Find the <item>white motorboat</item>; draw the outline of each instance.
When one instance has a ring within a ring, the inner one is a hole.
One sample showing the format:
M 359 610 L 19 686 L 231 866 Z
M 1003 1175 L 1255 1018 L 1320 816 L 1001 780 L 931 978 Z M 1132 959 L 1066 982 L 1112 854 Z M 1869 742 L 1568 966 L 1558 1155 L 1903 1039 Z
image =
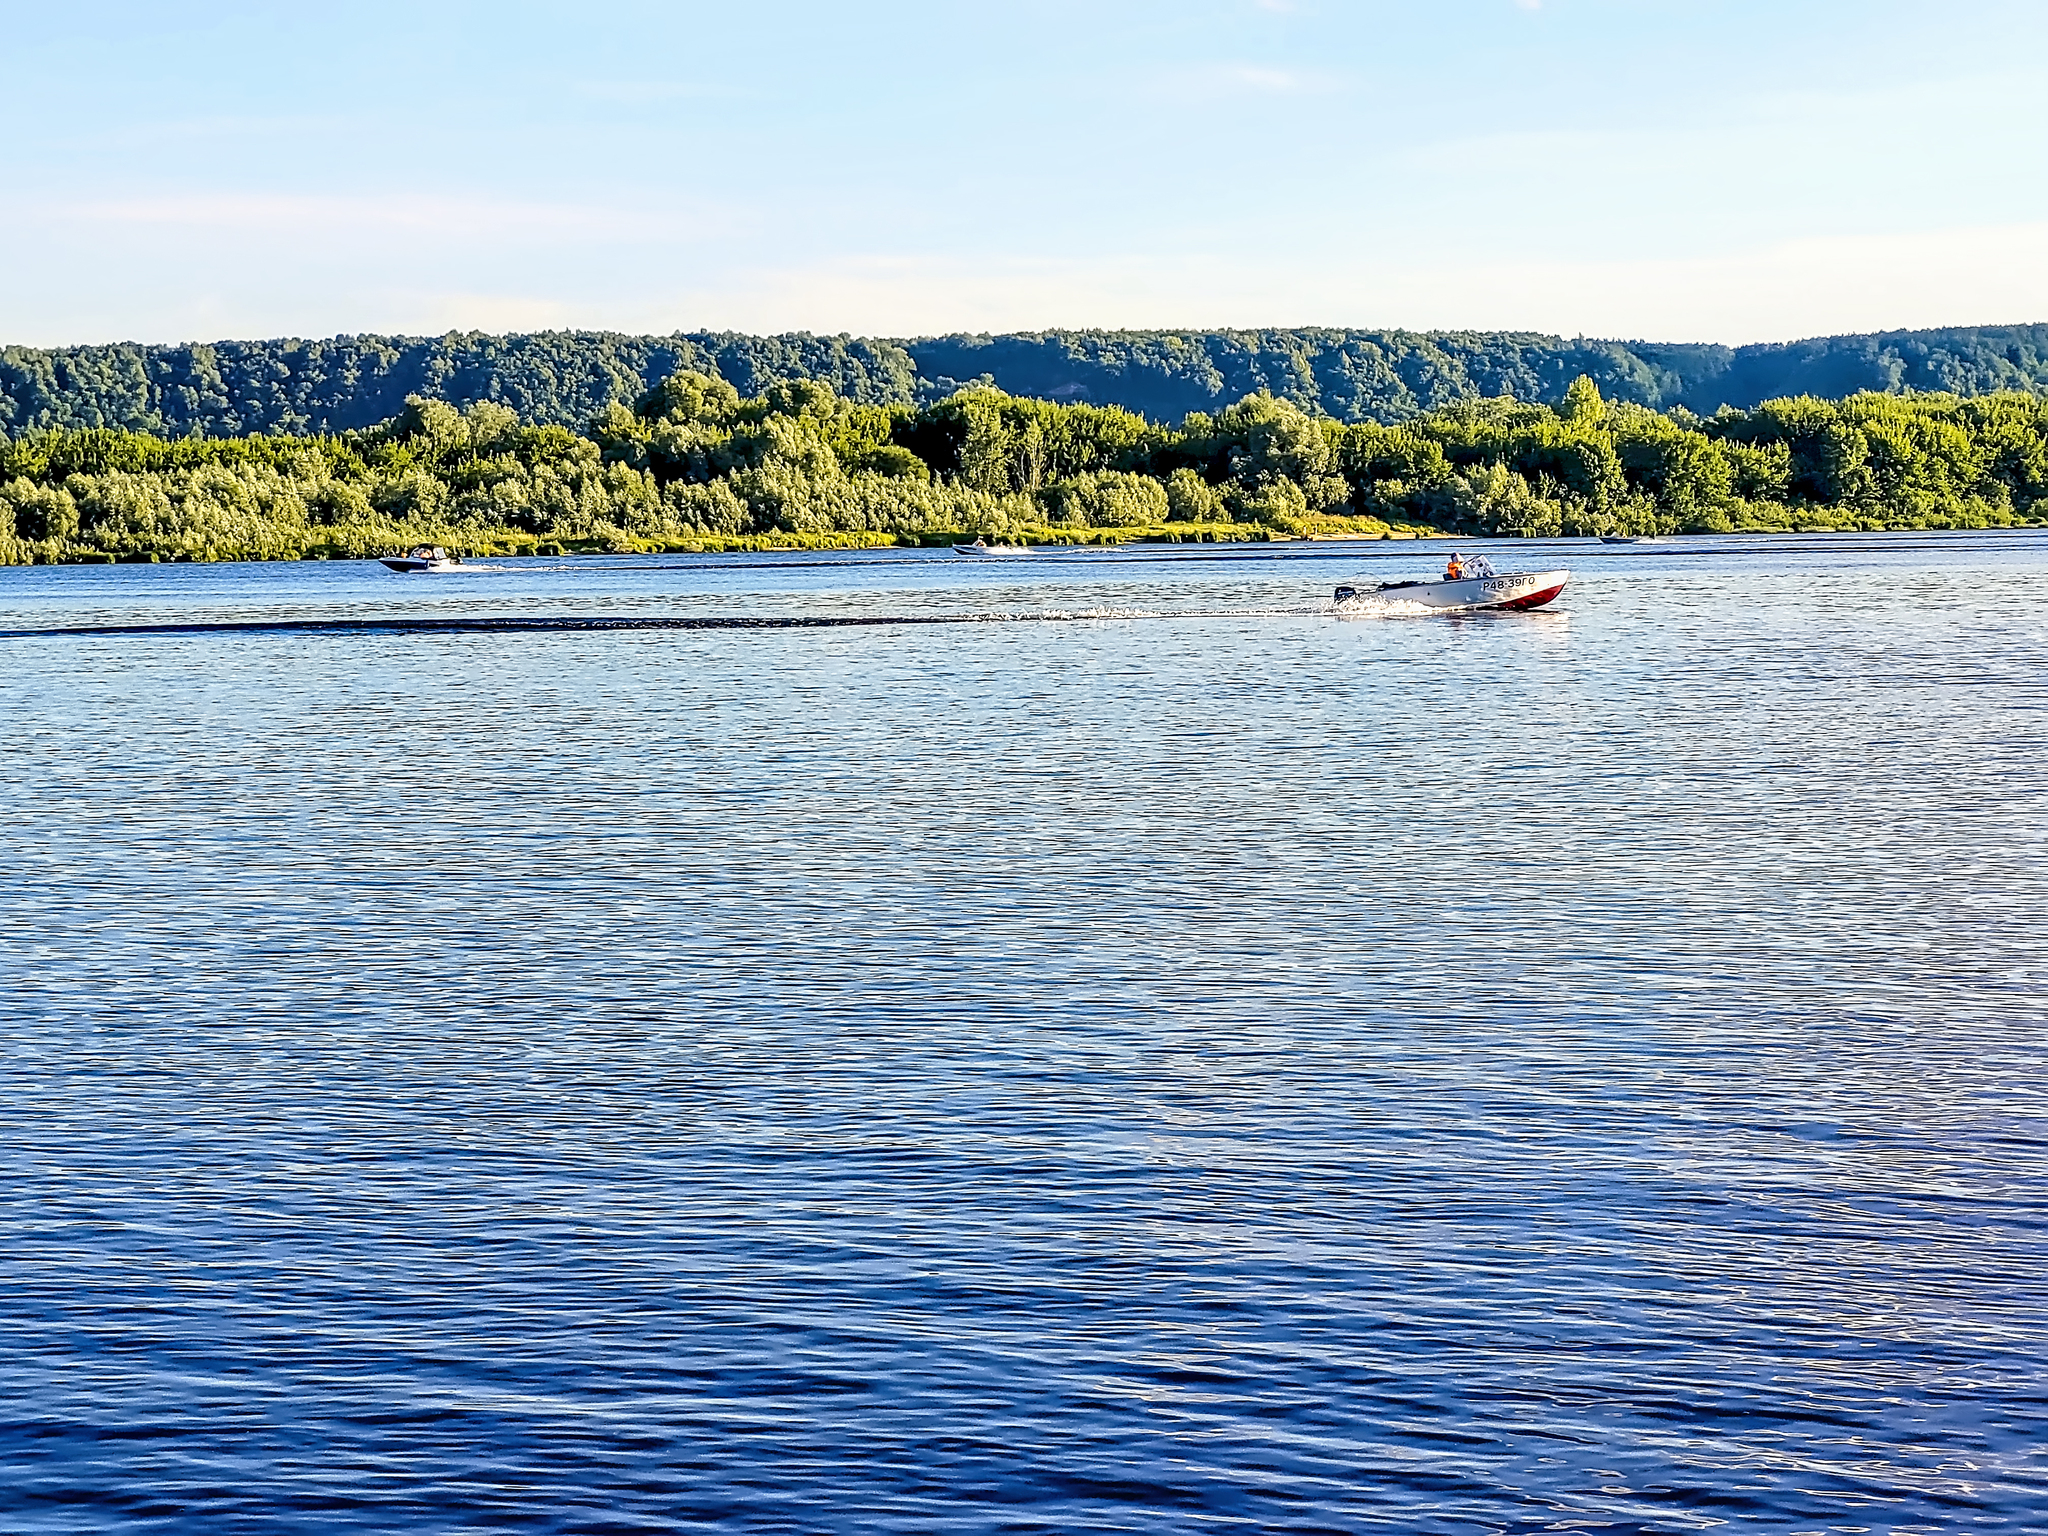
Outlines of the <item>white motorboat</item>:
M 989 558 L 1012 559 L 1033 557 L 1035 552 L 1028 547 L 991 545 L 980 539 L 971 544 L 956 544 L 951 547 L 955 555 L 968 558 Z
M 403 574 L 452 572 L 466 569 L 459 556 L 452 556 L 446 549 L 439 546 L 419 546 L 409 550 L 404 556 L 381 557 L 381 563 L 394 572 Z
M 1480 575 L 1453 580 L 1427 581 L 1419 580 L 1337 586 L 1334 595 L 1335 611 L 1382 612 L 1399 604 L 1446 612 L 1534 609 L 1552 601 L 1564 590 L 1570 575 L 1565 569 L 1547 571 Z

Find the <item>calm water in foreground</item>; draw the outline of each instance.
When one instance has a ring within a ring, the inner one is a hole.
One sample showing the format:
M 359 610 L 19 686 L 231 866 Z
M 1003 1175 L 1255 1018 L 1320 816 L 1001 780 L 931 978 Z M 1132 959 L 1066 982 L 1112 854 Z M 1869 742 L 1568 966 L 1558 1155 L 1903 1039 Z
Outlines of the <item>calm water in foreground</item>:
M 1421 574 L 1423 557 L 970 566 L 947 557 L 534 563 L 479 577 L 395 578 L 368 564 L 0 570 L 0 628 L 425 615 L 909 616 L 1106 611 L 1167 616 L 844 629 L 478 633 L 229 631 L 0 638 L 0 1170 L 0 1528 L 12 1533 L 378 1531 L 2037 1531 L 2048 1525 L 2048 601 L 2048 535 L 1517 547 L 1513 564 L 1573 566 L 1556 612 L 1469 619 L 1338 621 L 1312 611 L 1337 578 Z

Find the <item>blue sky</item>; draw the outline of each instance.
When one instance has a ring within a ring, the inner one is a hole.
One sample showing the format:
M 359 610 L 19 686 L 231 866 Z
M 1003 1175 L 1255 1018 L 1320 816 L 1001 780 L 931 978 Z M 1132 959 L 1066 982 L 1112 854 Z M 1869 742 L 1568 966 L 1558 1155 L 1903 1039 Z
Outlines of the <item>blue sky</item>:
M 2048 6 L 2037 1 L 1475 0 L 946 3 L 558 4 L 0 3 L 0 102 L 11 152 L 0 163 L 0 341 L 30 343 L 574 326 L 917 334 L 1062 326 L 1340 325 L 1475 328 L 1734 342 L 1891 327 L 2048 320 Z

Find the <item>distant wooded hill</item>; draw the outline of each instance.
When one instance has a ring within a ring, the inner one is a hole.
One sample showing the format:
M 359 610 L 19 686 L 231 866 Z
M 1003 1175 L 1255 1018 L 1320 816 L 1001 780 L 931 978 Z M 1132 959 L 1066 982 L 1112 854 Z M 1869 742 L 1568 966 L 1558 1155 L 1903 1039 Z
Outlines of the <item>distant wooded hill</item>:
M 653 337 L 597 332 L 457 333 L 431 338 L 369 336 L 160 346 L 119 344 L 48 349 L 0 347 L 0 435 L 46 428 L 120 427 L 168 436 L 320 433 L 360 428 L 397 417 L 412 394 L 465 405 L 496 401 L 530 424 L 583 425 L 613 402 L 630 402 L 680 368 L 717 375 L 749 397 L 798 378 L 825 381 L 846 401 L 923 406 L 978 381 L 1018 396 L 1126 407 L 1162 424 L 1262 391 L 1337 421 L 1394 423 L 1471 398 L 1504 396 L 1555 405 L 1578 375 L 1593 378 L 1606 398 L 1663 409 L 1681 405 L 1702 414 L 1800 394 L 1838 399 L 1860 392 L 1944 391 L 1968 397 L 2001 390 L 2048 391 L 2048 324 L 1881 333 L 1739 347 L 1566 339 L 1530 333 L 1341 330 L 1067 331 L 895 341 L 797 334 L 768 337 L 706 332 Z

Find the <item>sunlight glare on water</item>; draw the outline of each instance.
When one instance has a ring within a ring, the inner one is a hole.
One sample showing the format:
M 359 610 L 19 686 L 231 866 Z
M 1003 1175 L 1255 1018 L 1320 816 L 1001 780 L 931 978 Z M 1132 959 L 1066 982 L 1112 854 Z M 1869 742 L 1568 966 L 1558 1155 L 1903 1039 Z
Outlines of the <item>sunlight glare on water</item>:
M 27 1533 L 457 1530 L 1346 1531 L 2037 1531 L 2048 1501 L 2043 962 L 2048 537 L 2016 534 L 1517 548 L 1513 566 L 1575 571 L 1560 603 L 1532 614 L 1345 623 L 1322 612 L 1336 579 L 1422 574 L 1424 557 L 975 564 L 925 556 L 525 563 L 457 582 L 319 565 L 0 570 L 7 839 L 0 846 L 8 1305 L 0 1314 L 5 1529 Z M 21 635 L 59 627 L 439 616 L 916 617 L 970 613 L 1104 618 L 814 629 Z

